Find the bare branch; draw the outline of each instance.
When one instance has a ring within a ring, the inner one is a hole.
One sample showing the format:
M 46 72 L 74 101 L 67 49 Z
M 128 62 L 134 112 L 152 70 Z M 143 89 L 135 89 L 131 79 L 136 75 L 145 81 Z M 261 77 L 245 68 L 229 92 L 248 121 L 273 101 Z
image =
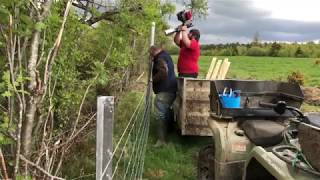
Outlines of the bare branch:
M 120 13 L 120 9 L 113 5 L 114 6 L 105 6 L 103 5 L 90 0 L 85 0 L 87 3 L 85 6 L 82 2 L 81 4 L 81 0 L 77 0 L 77 1 L 71 4 L 74 5 L 74 6 L 83 10 L 84 10 L 84 15 L 82 19 L 84 23 L 85 23 L 91 26 L 92 25 L 102 20 L 111 21 L 111 22 L 115 22 L 115 17 Z M 99 6 L 95 8 L 98 9 L 101 7 L 105 7 L 103 8 L 108 9 L 100 15 L 99 16 L 95 16 L 91 11 L 89 8 L 89 4 L 90 4 L 93 6 L 90 8 L 95 7 L 92 5 L 94 5 Z M 134 12 L 142 10 L 142 8 L 141 4 L 138 4 L 137 6 L 129 8 L 128 10 L 131 12 Z M 91 13 L 91 17 L 87 20 L 86 21 L 84 17 L 87 17 L 86 13 L 89 12 Z
M 89 5 L 90 5 L 89 1 L 87 1 L 86 6 L 84 10 L 84 12 L 82 17 L 80 21 L 86 22 L 84 21 L 86 20 L 88 13 L 89 9 Z
M 18 123 L 17 138 L 16 156 L 15 164 L 14 173 L 17 174 L 19 166 L 19 158 L 18 158 L 21 152 L 21 135 L 23 116 L 23 105 L 22 101 L 20 101 L 19 106 L 19 119 Z
M 78 1 L 76 1 L 80 3 L 73 2 L 72 5 L 79 8 L 83 10 L 86 10 L 86 6 Z M 88 2 L 88 4 L 89 4 L 89 3 Z
M 66 8 L 64 14 L 63 21 L 59 31 L 59 33 L 52 48 L 49 51 L 46 63 L 44 75 L 44 83 L 43 87 L 44 93 L 41 101 L 43 101 L 43 100 L 46 95 L 48 82 L 51 71 L 51 67 L 54 62 L 56 56 L 58 52 L 61 42 L 62 37 L 67 19 L 72 3 L 72 0 L 69 0 L 66 6 Z
M 85 94 L 84 94 L 79 108 L 77 117 L 74 125 L 73 130 L 71 134 L 70 138 L 73 137 L 74 134 L 77 128 L 77 127 L 80 117 L 83 106 L 88 93 L 89 93 L 89 91 L 91 87 L 93 84 L 94 83 L 90 83 L 88 87 L 86 89 Z
M 33 167 L 37 169 L 47 176 L 52 179 L 65 180 L 65 179 L 60 177 L 54 176 L 49 173 L 42 168 L 31 161 L 25 158 L 24 156 L 20 155 L 20 157 L 19 155 L 20 159 L 24 161 L 28 164 L 29 164 Z
M 5 112 L 8 112 L 8 109 L 0 104 L 0 108 Z
M 18 39 L 18 57 L 19 69 L 19 73 L 21 77 L 23 74 L 23 68 L 24 70 L 22 63 L 22 58 L 24 49 L 21 50 L 21 40 L 19 36 Z M 25 89 L 24 85 L 25 86 L 24 82 L 21 82 L 21 90 L 22 90 L 21 92 L 22 96 L 23 112 L 25 112 L 26 104 Z M 23 43 L 22 49 L 23 48 L 25 48 Z
M 59 162 L 54 174 L 57 175 L 61 167 L 65 154 L 65 150 L 62 150 L 62 154 L 61 154 Z
M 0 150 L 0 156 L 1 168 L 4 179 L 9 179 L 6 166 L 4 157 L 2 151 L 1 147 Z
M 82 18 L 83 22 L 91 26 L 92 25 L 102 20 L 105 20 L 114 22 L 114 16 L 120 13 L 120 11 L 114 7 L 114 10 L 110 11 L 111 10 L 102 13 L 100 16 L 94 16 L 91 12 L 91 18 L 90 18 L 87 20 L 84 19 L 86 18 Z M 95 4 L 89 0 L 86 0 L 87 4 L 85 5 L 81 3 L 78 1 L 71 4 L 74 5 L 74 6 L 83 10 L 84 10 L 84 17 L 88 16 L 85 14 L 88 12 L 90 12 L 89 5 L 90 4 Z
M 49 0 L 45 1 L 45 2 L 42 8 L 43 10 L 41 16 L 39 18 L 40 21 L 44 20 L 47 16 L 51 7 L 51 6 L 53 2 L 53 0 Z
M 21 138 L 20 139 L 23 114 L 23 102 L 21 96 L 18 91 L 16 85 L 16 81 L 14 71 L 14 64 L 15 54 L 17 42 L 17 37 L 13 35 L 14 28 L 13 24 L 14 24 L 13 20 L 13 16 L 9 13 L 9 39 L 7 39 L 7 47 L 6 45 L 7 53 L 7 57 L 9 65 L 10 78 L 14 93 L 16 94 L 19 101 L 19 117 L 17 133 L 16 157 L 14 169 L 14 174 L 16 174 L 18 170 L 19 162 L 19 158 L 16 158 L 19 156 L 20 152 Z M 10 98 L 9 100 L 10 104 L 10 110 L 9 108 L 10 117 L 10 121 L 12 120 L 13 116 L 13 109 L 12 109 L 14 100 Z M 19 45 L 18 48 L 20 48 Z
M 44 53 L 45 55 L 45 47 L 46 35 L 46 31 L 44 31 L 42 41 L 41 54 L 39 60 L 39 62 L 37 64 L 37 69 L 39 67 L 43 59 Z
M 38 8 L 34 3 L 33 0 L 29 0 L 30 3 L 34 9 L 38 17 L 40 17 L 40 12 Z
M 106 20 L 109 21 L 114 22 L 115 20 L 113 16 L 118 14 L 121 13 L 117 10 L 114 11 L 101 13 L 103 14 L 99 15 L 101 16 L 95 17 L 91 17 L 88 21 L 87 19 L 86 23 L 91 26 L 92 25 L 102 20 Z
M 67 144 L 70 142 L 76 137 L 90 124 L 94 117 L 96 117 L 96 113 L 84 124 L 86 125 L 84 125 L 72 136 L 70 138 L 66 143 Z
M 78 178 L 70 179 L 73 180 L 82 179 L 88 177 L 94 176 L 97 174 L 93 173 L 92 174 L 88 174 L 77 177 Z

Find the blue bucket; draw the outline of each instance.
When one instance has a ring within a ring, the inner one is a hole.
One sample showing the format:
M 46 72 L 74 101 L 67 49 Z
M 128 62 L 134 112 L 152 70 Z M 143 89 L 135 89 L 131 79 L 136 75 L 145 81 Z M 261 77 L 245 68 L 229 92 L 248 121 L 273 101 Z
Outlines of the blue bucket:
M 237 90 L 233 91 L 231 89 L 229 94 L 225 94 L 225 90 L 223 94 L 219 94 L 219 98 L 221 103 L 222 103 L 223 108 L 240 108 L 240 100 L 241 102 L 240 94 L 240 90 Z

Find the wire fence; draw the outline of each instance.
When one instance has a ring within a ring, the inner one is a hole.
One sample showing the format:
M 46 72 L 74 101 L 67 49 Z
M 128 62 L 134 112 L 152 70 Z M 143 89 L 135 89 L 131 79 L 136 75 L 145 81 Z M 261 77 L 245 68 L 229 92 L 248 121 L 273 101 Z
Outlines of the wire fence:
M 129 179 L 131 180 L 142 179 L 143 176 L 144 162 L 148 139 L 150 122 L 151 111 L 152 107 L 152 76 L 153 62 L 149 58 L 149 63 L 148 82 L 146 90 L 143 96 L 142 96 L 122 134 L 117 143 L 111 143 L 116 145 L 113 151 L 108 158 L 110 159 L 102 169 L 102 173 L 100 177 L 100 171 L 97 179 Z M 150 46 L 154 45 L 155 33 L 155 22 L 152 23 L 151 31 Z
M 150 123 L 150 119 L 152 104 L 152 100 L 151 87 L 148 85 L 146 92 L 141 96 L 140 100 L 135 109 L 131 117 L 123 131 L 117 143 L 116 144 L 111 156 L 110 160 L 103 169 L 101 180 L 106 177 L 106 173 L 109 166 L 113 167 L 112 171 L 112 175 L 108 175 L 108 179 L 142 179 L 143 173 L 145 154 L 147 146 L 149 130 Z

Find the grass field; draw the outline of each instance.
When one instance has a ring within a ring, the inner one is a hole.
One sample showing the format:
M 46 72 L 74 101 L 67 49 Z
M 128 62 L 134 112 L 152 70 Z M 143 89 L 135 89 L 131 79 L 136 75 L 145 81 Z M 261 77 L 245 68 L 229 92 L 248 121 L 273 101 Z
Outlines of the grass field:
M 320 64 L 316 65 L 314 59 L 310 58 L 293 58 L 271 57 L 259 57 L 237 56 L 232 56 L 228 58 L 231 63 L 227 78 L 238 79 L 246 79 L 286 81 L 289 74 L 294 71 L 300 71 L 304 76 L 306 86 L 315 86 L 320 87 Z M 211 62 L 212 56 L 201 56 L 199 60 L 200 77 L 205 77 L 206 74 Z M 173 56 L 175 62 L 177 60 L 177 56 Z M 218 57 L 218 59 L 222 59 L 226 57 Z
M 171 132 L 168 138 L 169 142 L 167 146 L 162 148 L 157 149 L 152 146 L 156 140 L 156 130 L 155 119 L 151 118 L 151 126 L 145 162 L 144 175 L 144 179 L 179 180 L 192 180 L 196 179 L 197 167 L 197 154 L 202 146 L 213 142 L 210 138 L 196 137 L 181 137 L 177 131 Z M 305 85 L 310 86 L 316 86 L 320 87 L 320 65 L 314 65 L 314 59 L 298 58 L 284 58 L 262 57 L 229 57 L 229 61 L 231 61 L 231 67 L 227 75 L 228 78 L 241 79 L 275 80 L 281 80 L 285 81 L 290 72 L 298 70 L 304 74 L 305 78 Z M 212 57 L 202 56 L 199 61 L 200 71 L 200 77 L 204 77 L 210 65 Z M 304 104 L 302 109 L 306 111 L 320 111 L 320 107 Z M 174 60 L 176 61 L 178 57 L 174 56 Z M 219 57 L 220 59 L 225 57 Z
M 145 161 L 144 176 L 145 179 L 154 180 L 160 179 L 163 180 L 195 180 L 197 172 L 197 158 L 200 148 L 210 143 L 212 143 L 212 139 L 209 137 L 183 137 L 179 135 L 178 131 L 175 130 L 169 133 L 168 143 L 165 147 L 159 148 L 154 148 L 153 146 L 156 141 L 156 129 L 155 120 L 153 117 L 151 120 L 151 126 Z

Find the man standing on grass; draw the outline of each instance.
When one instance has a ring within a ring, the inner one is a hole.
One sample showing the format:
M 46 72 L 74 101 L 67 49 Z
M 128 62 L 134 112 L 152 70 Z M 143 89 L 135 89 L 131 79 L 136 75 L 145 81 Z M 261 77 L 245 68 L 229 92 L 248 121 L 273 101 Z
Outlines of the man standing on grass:
M 170 56 L 167 52 L 156 46 L 152 46 L 150 49 L 150 54 L 154 63 L 152 71 L 153 90 L 156 95 L 155 101 L 156 117 L 158 132 L 158 140 L 154 146 L 159 147 L 166 144 L 166 138 L 168 126 L 170 120 L 171 106 L 176 96 L 177 84 L 174 70 L 174 66 L 172 60 Z
M 200 54 L 200 47 L 199 43 L 200 35 L 200 31 L 196 29 L 192 29 L 188 34 L 187 26 L 180 26 L 178 27 L 179 31 L 175 34 L 174 39 L 175 44 L 180 47 L 178 62 L 177 66 L 179 75 L 179 77 L 188 77 L 197 78 L 198 74 L 198 61 Z

